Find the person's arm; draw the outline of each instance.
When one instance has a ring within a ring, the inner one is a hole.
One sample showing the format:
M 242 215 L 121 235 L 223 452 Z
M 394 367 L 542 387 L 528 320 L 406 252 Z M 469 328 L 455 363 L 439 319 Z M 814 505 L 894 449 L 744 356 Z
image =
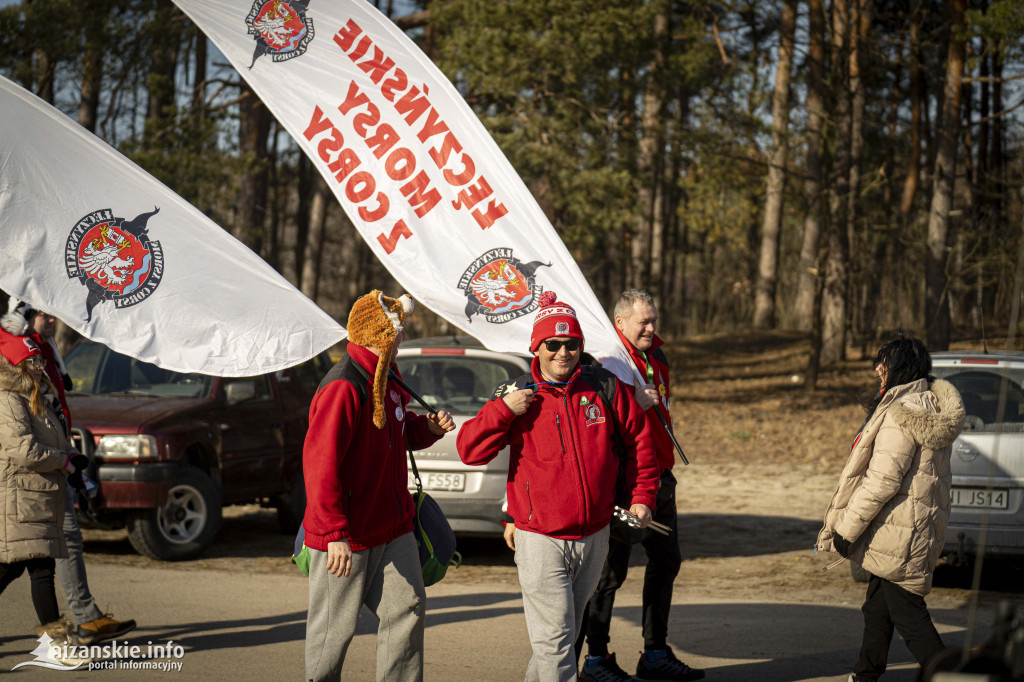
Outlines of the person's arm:
M 857 541 L 885 504 L 894 497 L 899 490 L 912 463 L 917 446 L 913 438 L 893 422 L 887 414 L 875 439 L 872 454 L 862 482 L 852 495 L 847 505 L 838 516 L 834 527 L 835 533 L 846 539 L 851 545 Z
M 42 473 L 54 471 L 67 468 L 70 474 L 69 460 L 70 456 L 77 453 L 46 445 L 40 442 L 33 433 L 31 423 L 32 417 L 25 402 L 13 394 L 7 394 L 0 402 L 0 455 L 12 460 L 23 468 Z
M 660 475 L 648 421 L 629 386 L 620 381 L 615 392 L 615 414 L 627 455 L 626 468 L 626 487 L 631 490 L 631 506 L 644 505 L 650 510 L 654 508 Z
M 526 412 L 534 395 L 533 390 L 517 390 L 513 388 L 505 394 L 499 389 L 480 410 L 476 416 L 464 423 L 457 436 L 457 447 L 461 460 L 467 465 L 483 465 L 493 460 L 509 442 L 509 431 L 515 419 Z
M 306 518 L 310 521 L 305 530 L 321 537 L 326 544 L 349 538 L 348 514 L 353 482 L 342 480 L 341 471 L 364 407 L 360 402 L 355 388 L 346 380 L 335 380 L 322 389 L 313 400 L 310 412 L 309 426 L 303 449 L 303 469 L 307 495 L 307 507 Z

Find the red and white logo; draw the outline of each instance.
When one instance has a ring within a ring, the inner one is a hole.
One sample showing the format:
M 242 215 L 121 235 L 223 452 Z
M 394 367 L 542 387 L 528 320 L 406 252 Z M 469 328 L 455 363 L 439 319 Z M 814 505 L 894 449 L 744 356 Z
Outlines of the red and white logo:
M 511 248 L 497 248 L 489 251 L 473 261 L 460 278 L 458 286 L 463 290 L 467 298 L 466 313 L 467 319 L 471 321 L 474 314 L 482 314 L 489 322 L 504 323 L 537 310 L 539 296 L 543 289 L 535 284 L 535 272 L 539 267 L 551 265 L 537 261 L 524 263 L 513 257 Z
M 286 61 L 302 55 L 306 50 L 309 42 L 314 38 L 313 19 L 306 17 L 309 0 L 255 0 L 246 19 L 249 34 L 254 35 L 257 43 L 253 58 L 253 65 L 259 57 L 269 54 L 274 62 Z
M 148 221 L 160 211 L 156 207 L 152 212 L 144 213 L 131 220 L 113 216 L 112 209 L 101 209 L 88 214 L 78 221 L 69 234 L 65 249 L 65 266 L 69 278 L 78 278 L 89 291 L 86 302 L 86 321 L 91 320 L 92 311 L 99 302 L 112 299 L 118 309 L 140 303 L 151 295 L 159 284 L 163 273 L 163 253 L 159 242 L 149 240 Z

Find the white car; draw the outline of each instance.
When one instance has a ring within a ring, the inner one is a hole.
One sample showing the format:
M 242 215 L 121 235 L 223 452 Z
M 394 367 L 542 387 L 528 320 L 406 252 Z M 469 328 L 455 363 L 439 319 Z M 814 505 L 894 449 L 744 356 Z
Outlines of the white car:
M 959 561 L 978 554 L 983 540 L 985 555 L 1024 556 L 1024 352 L 949 351 L 932 353 L 933 375 L 951 382 L 960 392 L 966 411 L 965 424 L 962 432 L 953 445 L 951 458 L 952 480 L 950 519 L 945 538 L 945 550 L 952 560 Z
M 507 448 L 486 466 L 467 466 L 460 461 L 456 446 L 457 431 L 490 399 L 496 386 L 530 372 L 529 356 L 488 351 L 472 337 L 459 336 L 409 340 L 402 343 L 397 356 L 397 362 L 404 382 L 435 409 L 449 409 L 457 427 L 426 450 L 414 452 L 423 487 L 438 502 L 455 532 L 466 535 L 502 535 L 509 459 Z M 412 412 L 425 413 L 424 409 L 414 399 L 408 406 Z M 416 489 L 410 466 L 409 489 Z

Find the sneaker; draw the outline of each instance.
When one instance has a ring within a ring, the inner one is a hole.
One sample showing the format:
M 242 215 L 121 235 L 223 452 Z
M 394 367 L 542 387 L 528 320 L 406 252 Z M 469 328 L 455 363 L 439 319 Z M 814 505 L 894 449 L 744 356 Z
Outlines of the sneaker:
M 619 667 L 617 664 L 614 652 L 602 658 L 592 662 L 589 655 L 584 663 L 581 673 L 581 679 L 590 682 L 631 682 L 634 678 Z
M 108 613 L 100 617 L 77 626 L 76 634 L 79 641 L 86 646 L 105 641 L 118 638 L 136 628 L 136 621 L 132 620 L 120 621 L 113 619 L 112 614 Z
M 640 680 L 671 682 L 686 682 L 703 679 L 705 675 L 705 671 L 701 669 L 693 669 L 677 659 L 670 648 L 666 646 L 666 650 L 656 651 L 648 651 L 641 654 L 636 670 L 636 678 Z

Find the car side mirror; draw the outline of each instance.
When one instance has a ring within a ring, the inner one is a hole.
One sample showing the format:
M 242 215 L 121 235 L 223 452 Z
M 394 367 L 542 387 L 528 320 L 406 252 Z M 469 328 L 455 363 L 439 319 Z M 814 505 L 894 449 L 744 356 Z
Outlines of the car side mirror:
M 226 404 L 231 405 L 237 404 L 253 398 L 256 394 L 256 384 L 252 381 L 233 381 L 226 384 L 224 388 Z

